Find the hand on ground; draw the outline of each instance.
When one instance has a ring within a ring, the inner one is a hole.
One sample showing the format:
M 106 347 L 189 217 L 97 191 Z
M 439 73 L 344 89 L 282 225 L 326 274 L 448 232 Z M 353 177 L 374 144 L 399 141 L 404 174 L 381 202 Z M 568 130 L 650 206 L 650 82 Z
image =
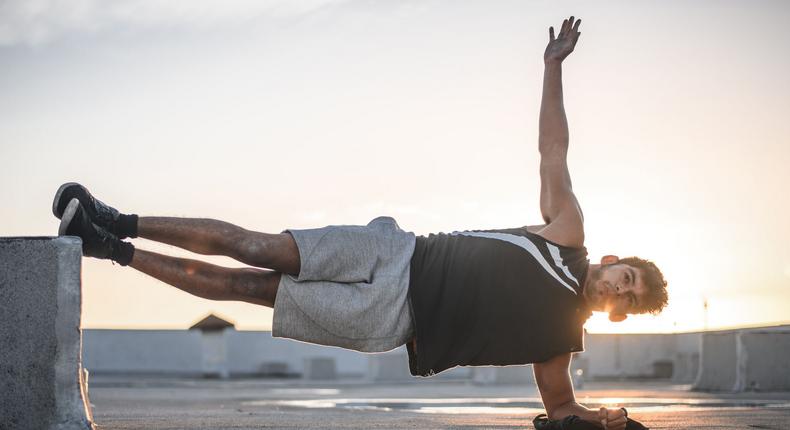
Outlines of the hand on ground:
M 621 408 L 616 409 L 601 407 L 598 414 L 599 421 L 605 430 L 624 430 L 626 426 L 627 418 L 624 410 Z

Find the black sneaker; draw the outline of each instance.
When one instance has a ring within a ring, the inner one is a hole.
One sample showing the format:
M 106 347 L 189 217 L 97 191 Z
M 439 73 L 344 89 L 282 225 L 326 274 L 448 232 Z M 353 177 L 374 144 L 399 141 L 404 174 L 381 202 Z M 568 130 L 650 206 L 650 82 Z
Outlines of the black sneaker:
M 91 222 L 86 210 L 82 205 L 78 198 L 72 198 L 63 211 L 59 231 L 59 235 L 79 236 L 82 240 L 82 248 L 84 256 L 106 259 L 113 257 L 114 251 L 120 247 L 121 241 L 114 235 L 103 228 Z
M 91 221 L 109 232 L 117 235 L 118 230 L 117 225 L 120 215 L 119 211 L 105 204 L 92 196 L 88 190 L 80 184 L 71 182 L 60 186 L 55 195 L 52 208 L 53 213 L 57 218 L 61 219 L 67 206 L 74 198 L 78 199 L 87 215 Z

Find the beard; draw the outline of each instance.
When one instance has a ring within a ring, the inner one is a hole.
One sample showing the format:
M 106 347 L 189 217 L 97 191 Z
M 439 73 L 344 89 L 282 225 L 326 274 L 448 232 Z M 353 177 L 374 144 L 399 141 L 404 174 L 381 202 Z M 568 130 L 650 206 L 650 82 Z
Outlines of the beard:
M 609 312 L 608 305 L 608 301 L 604 296 L 600 294 L 599 283 L 602 279 L 604 270 L 606 270 L 606 266 L 601 266 L 594 270 L 592 268 L 588 274 L 588 278 L 585 282 L 585 286 L 583 289 L 582 294 L 588 307 L 595 310 Z
M 595 290 L 594 286 L 597 281 L 601 279 L 601 268 L 595 269 L 590 268 L 587 278 L 585 281 L 584 286 L 582 293 L 583 297 L 587 300 L 589 306 L 595 304 L 596 300 L 594 296 L 595 294 L 594 290 Z

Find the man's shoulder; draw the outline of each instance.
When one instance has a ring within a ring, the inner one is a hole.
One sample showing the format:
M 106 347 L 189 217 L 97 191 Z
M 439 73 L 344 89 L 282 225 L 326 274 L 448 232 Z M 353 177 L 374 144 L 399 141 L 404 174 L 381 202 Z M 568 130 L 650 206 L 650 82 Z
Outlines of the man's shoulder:
M 547 224 L 540 226 L 530 226 L 526 227 L 529 232 L 537 235 L 545 240 L 555 244 L 570 248 L 584 248 L 585 237 L 583 224 L 580 216 L 575 216 L 571 215 L 559 217 Z
M 455 231 L 447 233 L 432 233 L 427 236 L 418 236 L 418 240 L 424 242 L 446 242 L 450 240 L 477 239 L 483 238 L 494 239 L 500 239 L 505 236 L 520 236 L 533 239 L 537 237 L 546 242 L 560 247 L 576 249 L 585 249 L 583 227 L 580 222 L 577 226 L 572 220 L 559 219 L 551 223 L 535 225 L 526 225 L 522 227 Z

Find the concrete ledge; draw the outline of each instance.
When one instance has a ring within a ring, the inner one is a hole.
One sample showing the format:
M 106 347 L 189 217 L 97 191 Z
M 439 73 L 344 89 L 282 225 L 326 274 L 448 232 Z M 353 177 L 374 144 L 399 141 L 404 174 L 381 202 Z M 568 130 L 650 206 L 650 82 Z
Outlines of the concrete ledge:
M 692 389 L 703 391 L 729 391 L 733 392 L 752 391 L 790 391 L 790 363 L 786 360 L 790 352 L 790 331 L 770 330 L 741 330 L 719 333 L 705 333 L 702 337 L 700 370 Z
M 790 363 L 787 358 L 790 354 L 790 331 L 752 331 L 743 333 L 739 336 L 737 346 L 739 354 L 735 391 L 790 391 Z
M 673 362 L 674 364 L 672 378 L 672 382 L 680 384 L 689 384 L 694 382 L 698 373 L 700 358 L 699 353 L 678 352 L 675 356 Z
M 735 371 L 737 363 L 736 342 L 737 332 L 725 332 L 703 333 L 701 340 L 701 354 L 699 372 L 692 389 L 704 391 L 732 391 L 735 385 Z
M 12 237 L 0 239 L 0 346 L 0 426 L 4 429 L 92 429 L 93 425 L 81 361 L 81 241 L 74 237 Z

